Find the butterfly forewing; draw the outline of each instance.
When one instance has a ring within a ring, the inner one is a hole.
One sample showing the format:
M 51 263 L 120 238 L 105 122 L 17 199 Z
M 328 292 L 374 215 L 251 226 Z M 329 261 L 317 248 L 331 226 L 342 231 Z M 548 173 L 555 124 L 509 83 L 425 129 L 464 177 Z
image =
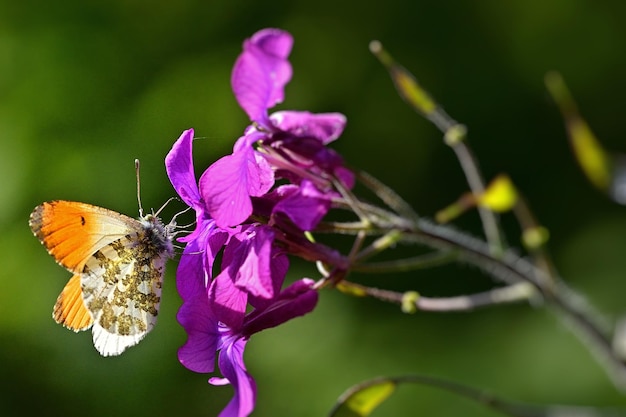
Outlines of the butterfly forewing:
M 36 207 L 31 214 L 29 224 L 34 234 L 42 243 L 57 262 L 72 272 L 80 274 L 84 263 L 95 251 L 111 242 L 121 238 L 140 225 L 139 221 L 111 210 L 83 203 L 64 201 L 54 201 L 44 203 Z

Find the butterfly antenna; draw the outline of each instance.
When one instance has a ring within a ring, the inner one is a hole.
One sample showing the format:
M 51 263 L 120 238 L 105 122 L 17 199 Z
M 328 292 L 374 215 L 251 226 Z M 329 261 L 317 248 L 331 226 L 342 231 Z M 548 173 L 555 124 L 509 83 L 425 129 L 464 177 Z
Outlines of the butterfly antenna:
M 157 212 L 152 215 L 159 217 L 158 216 L 161 212 L 171 201 L 176 200 L 180 200 L 176 197 L 170 197 L 157 211 Z
M 135 159 L 136 182 L 137 186 L 137 198 L 139 209 L 139 213 L 140 217 L 144 217 L 144 214 L 141 201 L 140 186 L 140 163 L 138 159 Z

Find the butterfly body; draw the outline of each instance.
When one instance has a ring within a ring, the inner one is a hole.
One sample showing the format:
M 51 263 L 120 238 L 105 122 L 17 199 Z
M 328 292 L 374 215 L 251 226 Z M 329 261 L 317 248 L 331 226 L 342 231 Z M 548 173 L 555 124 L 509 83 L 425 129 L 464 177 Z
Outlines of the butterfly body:
M 172 232 L 173 225 L 165 225 L 153 214 L 134 219 L 114 211 L 83 203 L 64 201 L 51 201 L 36 207 L 30 217 L 29 223 L 32 230 L 56 261 L 74 274 L 59 296 L 54 307 L 53 316 L 57 322 L 75 331 L 92 329 L 94 345 L 103 356 L 119 355 L 127 348 L 138 343 L 155 325 L 160 303 L 163 276 L 167 259 L 173 257 Z

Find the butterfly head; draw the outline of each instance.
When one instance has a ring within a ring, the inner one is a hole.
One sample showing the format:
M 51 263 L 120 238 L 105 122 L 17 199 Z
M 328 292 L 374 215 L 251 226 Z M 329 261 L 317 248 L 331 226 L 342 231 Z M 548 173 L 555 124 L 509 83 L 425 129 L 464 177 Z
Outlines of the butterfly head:
M 166 225 L 162 222 L 160 218 L 153 214 L 149 214 L 139 218 L 144 230 L 145 236 L 142 240 L 152 246 L 155 250 L 155 252 L 162 253 L 171 258 L 174 254 L 173 243 L 173 238 L 175 234 L 176 223 L 173 221 Z

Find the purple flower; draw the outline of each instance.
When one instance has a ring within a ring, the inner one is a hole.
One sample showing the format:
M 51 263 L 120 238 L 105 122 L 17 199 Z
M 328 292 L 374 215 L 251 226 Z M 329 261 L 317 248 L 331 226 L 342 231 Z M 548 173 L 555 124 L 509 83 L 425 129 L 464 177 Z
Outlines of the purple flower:
M 200 195 L 195 176 L 192 154 L 193 128 L 183 132 L 166 157 L 165 163 L 168 176 L 174 188 L 186 204 L 193 208 L 196 213 L 196 228 L 193 233 L 178 240 L 186 243 L 177 272 L 177 289 L 183 301 L 197 296 L 199 292 L 204 291 L 209 281 L 212 277 L 213 263 L 218 253 L 229 238 L 230 231 L 218 228 L 214 220 L 207 216 L 207 211 Z
M 288 254 L 311 260 L 334 260 L 333 265 L 341 265 L 342 259 L 338 252 L 309 241 L 303 232 L 315 229 L 339 195 L 334 187 L 338 182 L 351 189 L 355 177 L 344 165 L 341 156 L 325 146 L 340 136 L 347 120 L 339 113 L 315 114 L 302 111 L 282 111 L 271 114 L 267 111 L 283 100 L 285 87 L 293 73 L 288 58 L 293 42 L 291 34 L 277 29 L 264 29 L 244 42 L 244 50 L 235 63 L 231 80 L 236 98 L 252 122 L 234 145 L 232 154 L 222 157 L 206 169 L 197 182 L 192 157 L 193 129 L 184 131 L 166 156 L 166 170 L 174 188 L 184 202 L 196 212 L 196 227 L 192 233 L 177 240 L 185 244 L 177 272 L 177 287 L 183 302 L 177 317 L 189 338 L 179 351 L 179 360 L 188 369 L 198 372 L 214 372 L 216 359 L 223 377 L 208 380 L 213 385 L 231 384 L 236 394 L 220 416 L 241 417 L 249 415 L 255 406 L 256 384 L 246 369 L 243 359 L 245 346 L 251 335 L 312 311 L 317 302 L 318 295 L 310 279 L 302 279 L 282 290 L 289 263 Z M 215 264 L 221 254 L 221 263 Z
M 188 341 L 179 351 L 179 360 L 188 369 L 198 372 L 213 372 L 216 355 L 219 351 L 218 366 L 224 378 L 213 378 L 209 381 L 214 385 L 233 384 L 235 395 L 221 416 L 247 416 L 254 407 L 256 389 L 253 378 L 247 373 L 243 360 L 244 348 L 250 335 L 312 311 L 317 301 L 317 293 L 312 287 L 313 282 L 307 279 L 301 280 L 280 292 L 288 266 L 287 256 L 274 245 L 274 230 L 268 226 L 252 223 L 226 229 L 221 228 L 209 217 L 196 183 L 191 155 L 192 151 L 193 132 L 190 128 L 182 134 L 166 157 L 166 168 L 172 184 L 183 200 L 196 211 L 196 228 L 192 234 L 178 240 L 186 244 L 177 271 L 177 287 L 183 301 L 177 316 L 178 320 L 188 334 Z M 221 272 L 213 277 L 214 263 L 219 251 L 223 251 Z M 246 314 L 247 305 L 254 307 L 253 311 Z
M 303 180 L 299 186 L 293 185 L 284 185 L 276 189 L 273 193 L 266 196 L 267 199 L 274 200 L 275 204 L 272 208 L 271 212 L 272 218 L 276 223 L 281 224 L 280 214 L 286 216 L 295 225 L 301 230 L 313 230 L 318 223 L 323 218 L 330 208 L 333 197 L 338 194 L 332 193 L 321 193 L 309 180 Z
M 209 297 L 213 302 L 215 310 L 221 322 L 233 327 L 239 327 L 245 314 L 248 297 L 254 297 L 267 300 L 272 299 L 281 287 L 288 268 L 288 263 L 284 254 L 279 254 L 273 246 L 274 238 L 274 232 L 267 226 L 253 224 L 242 227 L 240 232 L 233 235 L 223 253 L 222 270 L 209 287 Z M 285 257 L 285 262 L 276 261 L 276 257 Z
M 224 227 L 239 225 L 248 218 L 252 212 L 251 196 L 262 196 L 274 185 L 274 174 L 270 166 L 265 159 L 255 152 L 251 146 L 241 146 L 233 154 L 223 157 L 210 166 L 200 178 L 200 187 L 202 196 L 207 203 L 207 210 L 219 226 Z M 242 137 L 242 141 L 248 141 L 254 137 Z
M 254 407 L 256 396 L 256 386 L 254 380 L 247 371 L 243 360 L 244 348 L 251 335 L 265 329 L 277 326 L 293 318 L 304 315 L 313 310 L 317 302 L 318 294 L 312 287 L 313 280 L 303 279 L 284 289 L 277 297 L 263 307 L 258 308 L 247 314 L 239 327 L 226 326 L 213 311 L 207 298 L 200 298 L 183 304 L 177 317 L 188 333 L 188 340 L 180 349 L 178 354 L 180 362 L 188 368 L 198 372 L 213 372 L 215 363 L 216 351 L 219 351 L 218 366 L 224 378 L 213 377 L 208 381 L 214 385 L 232 384 L 235 395 L 219 416 L 224 417 L 241 417 L 249 415 Z
M 236 98 L 253 123 L 236 143 L 232 154 L 222 158 L 210 167 L 200 179 L 200 192 L 210 215 L 220 227 L 235 226 L 245 221 L 253 212 L 251 197 L 263 196 L 273 186 L 276 176 L 288 179 L 297 184 L 305 178 L 323 192 L 329 190 L 333 177 L 338 177 L 350 188 L 353 183 L 353 175 L 343 167 L 343 159 L 335 152 L 325 147 L 342 133 L 346 122 L 345 117 L 338 113 L 315 114 L 299 111 L 283 111 L 268 115 L 268 110 L 283 100 L 285 87 L 292 75 L 291 65 L 287 59 L 293 43 L 292 35 L 279 29 L 263 29 L 244 42 L 243 51 L 237 60 L 232 73 L 231 82 Z
M 237 60 L 233 68 L 231 79 L 233 91 L 240 105 L 248 115 L 250 119 L 261 123 L 266 122 L 268 117 L 267 110 L 282 102 L 284 97 L 284 87 L 290 81 L 292 73 L 291 65 L 287 59 L 291 51 L 293 39 L 289 33 L 278 29 L 265 29 L 256 33 L 249 39 L 245 41 L 243 47 L 244 51 Z

